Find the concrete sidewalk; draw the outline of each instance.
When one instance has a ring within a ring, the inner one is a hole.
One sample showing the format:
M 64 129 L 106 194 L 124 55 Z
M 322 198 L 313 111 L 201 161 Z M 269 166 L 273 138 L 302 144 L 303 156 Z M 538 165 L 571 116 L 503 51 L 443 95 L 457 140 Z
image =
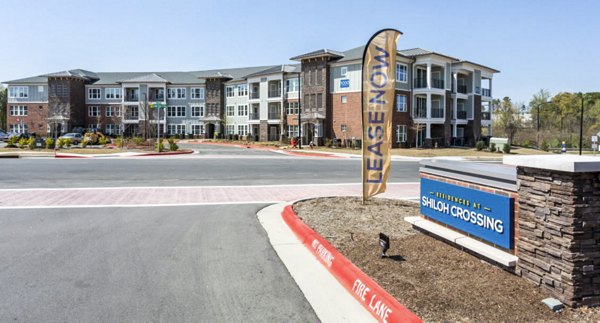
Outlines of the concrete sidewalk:
M 376 322 L 372 315 L 339 283 L 296 237 L 284 221 L 281 215 L 283 209 L 287 203 L 279 203 L 263 209 L 257 213 L 259 221 L 267 233 L 271 244 L 319 318 L 323 322 Z

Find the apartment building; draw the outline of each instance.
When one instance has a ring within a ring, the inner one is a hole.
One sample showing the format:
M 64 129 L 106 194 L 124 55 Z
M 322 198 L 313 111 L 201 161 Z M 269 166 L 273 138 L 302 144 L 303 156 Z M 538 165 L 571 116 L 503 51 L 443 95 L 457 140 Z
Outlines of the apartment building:
M 77 69 L 6 82 L 9 92 L 7 125 L 11 131 L 55 135 L 68 131 L 96 130 L 112 135 L 152 135 L 159 131 L 165 135 L 190 135 L 207 138 L 227 136 L 262 141 L 276 141 L 301 134 L 303 141 L 323 144 L 326 138 L 348 140 L 361 138 L 361 87 L 363 46 L 342 52 L 324 49 L 292 57 L 295 64 L 184 72 L 118 72 L 114 73 L 94 72 Z M 393 122 L 395 147 L 425 147 L 459 145 L 472 145 L 481 138 L 491 134 L 492 76 L 500 71 L 479 64 L 419 48 L 397 51 L 396 82 Z

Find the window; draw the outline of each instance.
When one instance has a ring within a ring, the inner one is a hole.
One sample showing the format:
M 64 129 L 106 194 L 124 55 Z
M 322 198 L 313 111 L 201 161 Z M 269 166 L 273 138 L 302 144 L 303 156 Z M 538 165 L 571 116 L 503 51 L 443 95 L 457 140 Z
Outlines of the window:
M 235 134 L 235 125 L 226 125 L 226 134 L 231 134 L 231 135 Z
M 99 129 L 99 124 L 89 124 L 88 127 L 88 131 L 91 132 L 97 132 Z
M 96 100 L 101 98 L 101 89 L 99 88 L 89 88 L 88 91 L 88 99 Z
M 399 112 L 406 112 L 407 110 L 407 105 L 406 96 L 401 94 L 396 94 L 396 111 Z
M 233 97 L 234 95 L 234 87 L 232 86 L 227 86 L 226 89 L 226 97 Z
M 204 99 L 204 88 L 191 88 L 191 98 L 194 99 Z
M 345 124 L 341 124 L 341 131 L 345 133 L 346 131 L 347 133 L 347 125 Z
M 61 97 L 66 97 L 69 95 L 70 89 L 66 84 L 62 83 L 52 83 L 48 86 L 50 86 L 50 96 Z
M 139 107 L 137 106 L 126 106 L 124 110 L 128 112 L 127 116 L 128 118 L 137 119 L 139 116 Z
M 317 68 L 316 73 L 316 85 L 322 85 L 322 81 L 323 81 L 322 75 L 323 69 L 321 68 Z
M 120 124 L 106 124 L 105 129 L 106 134 L 109 135 L 119 135 L 122 133 L 122 129 Z
M 290 114 L 297 115 L 299 112 L 299 102 L 288 102 L 287 114 L 290 115 Z
M 298 127 L 297 125 L 288 125 L 288 134 L 287 132 L 288 138 L 294 138 L 299 136 Z
M 203 117 L 204 115 L 204 106 L 192 106 L 191 109 L 191 116 L 194 117 Z
M 317 110 L 321 110 L 323 107 L 323 95 L 322 93 L 318 93 L 316 97 L 316 106 Z
M 10 106 L 10 115 L 13 116 L 27 116 L 28 114 L 28 107 L 26 106 Z
M 342 104 L 346 104 L 347 102 L 347 96 L 341 96 L 341 102 Z
M 289 79 L 285 81 L 285 87 L 286 92 L 298 92 L 298 80 L 297 78 L 295 79 Z
M 150 100 L 151 102 L 164 101 L 164 93 L 165 89 L 163 88 L 151 88 L 149 89 L 150 95 Z
M 226 116 L 234 116 L 235 114 L 234 106 L 227 106 L 226 109 Z
M 397 125 L 396 134 L 396 142 L 398 143 L 405 142 L 407 141 L 406 137 L 407 135 L 406 130 L 407 132 L 407 126 L 405 125 Z
M 195 125 L 191 125 L 191 130 L 193 135 L 200 135 L 204 134 L 204 125 L 200 124 L 193 124 Z
M 184 106 L 168 106 L 167 109 L 167 116 L 170 117 L 185 117 L 186 115 L 186 107 Z
M 170 99 L 185 99 L 186 97 L 186 89 L 184 88 L 168 88 L 167 91 L 167 98 Z
M 345 77 L 347 76 L 348 68 L 349 67 L 343 66 L 345 67 L 341 67 L 341 77 Z
M 238 125 L 238 134 L 244 136 L 248 134 L 248 125 Z
M 167 125 L 167 133 L 170 135 L 181 134 L 185 134 L 185 125 L 183 124 L 171 124 Z
M 8 94 L 9 98 L 28 98 L 28 93 L 29 88 L 25 86 L 18 86 L 16 87 L 9 87 L 9 92 Z
M 238 116 L 248 116 L 248 105 L 238 105 Z
M 246 84 L 240 84 L 242 85 L 238 85 L 238 96 L 247 96 L 248 94 L 248 85 Z
M 408 78 L 407 73 L 407 65 L 400 63 L 396 63 L 396 81 L 406 83 Z
M 88 116 L 93 117 L 98 117 L 100 114 L 100 108 L 97 106 L 92 106 L 88 107 Z
M 118 106 L 107 106 L 106 111 L 106 115 L 107 117 L 111 117 L 120 116 L 120 107 Z
M 11 132 L 20 133 L 28 133 L 28 125 L 23 123 L 18 123 L 20 124 L 11 124 L 10 126 L 10 130 Z
M 122 89 L 120 88 L 109 88 L 105 89 L 105 98 L 108 99 L 121 99 L 122 95 Z

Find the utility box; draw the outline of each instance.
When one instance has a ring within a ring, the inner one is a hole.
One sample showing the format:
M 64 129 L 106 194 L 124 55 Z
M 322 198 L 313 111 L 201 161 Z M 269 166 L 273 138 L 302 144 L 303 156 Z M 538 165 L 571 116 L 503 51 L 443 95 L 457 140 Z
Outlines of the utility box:
M 490 139 L 490 146 L 493 142 L 495 144 L 497 149 L 500 151 L 504 151 L 504 148 L 507 144 L 508 146 L 508 138 L 492 137 Z

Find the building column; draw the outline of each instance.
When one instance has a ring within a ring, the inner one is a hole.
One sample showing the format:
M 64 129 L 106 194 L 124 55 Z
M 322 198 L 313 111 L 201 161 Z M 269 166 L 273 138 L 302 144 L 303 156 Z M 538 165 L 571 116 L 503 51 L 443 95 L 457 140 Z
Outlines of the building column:
M 452 111 L 453 114 L 452 117 L 453 120 L 457 120 L 457 112 L 458 104 L 457 106 L 458 100 L 456 96 L 455 96 L 452 101 L 453 106 Z
M 492 92 L 493 94 L 492 89 L 492 80 L 490 77 L 489 81 L 489 85 L 490 97 L 494 96 L 493 95 Z M 491 109 L 490 107 L 490 111 L 491 113 Z
M 453 73 L 452 74 L 453 82 L 452 91 L 453 93 L 457 93 L 457 73 L 455 72 Z
M 432 115 L 431 110 L 432 108 L 431 93 L 427 93 L 426 104 L 426 118 L 429 119 L 430 119 Z
M 457 124 L 455 123 L 453 124 L 452 125 L 452 137 L 456 138 L 457 136 Z
M 427 88 L 430 89 L 431 89 L 431 63 L 427 63 L 427 69 L 426 73 L 427 83 Z
M 431 139 L 431 124 L 432 123 L 428 122 L 426 124 L 426 139 Z

